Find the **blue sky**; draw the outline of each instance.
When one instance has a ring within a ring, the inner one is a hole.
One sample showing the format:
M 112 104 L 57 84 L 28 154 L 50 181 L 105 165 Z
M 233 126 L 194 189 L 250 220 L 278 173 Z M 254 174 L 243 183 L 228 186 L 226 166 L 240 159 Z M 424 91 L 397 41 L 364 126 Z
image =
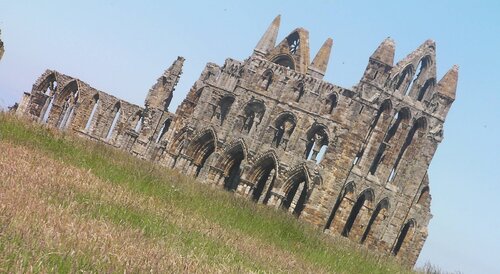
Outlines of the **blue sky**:
M 148 90 L 162 72 L 180 55 L 186 58 L 183 76 L 176 90 L 171 110 L 180 102 L 207 62 L 222 64 L 227 57 L 242 60 L 249 56 L 260 37 L 275 16 L 282 14 L 279 40 L 298 26 L 309 30 L 312 57 L 328 36 L 334 39 L 334 46 L 325 80 L 344 87 L 351 87 L 359 81 L 371 54 L 382 40 L 390 35 L 396 42 L 396 60 L 401 59 L 430 37 L 437 42 L 437 71 L 440 78 L 454 64 L 459 64 L 460 70 L 457 98 L 445 123 L 445 138 L 439 147 L 430 168 L 433 219 L 429 228 L 429 237 L 419 258 L 418 266 L 428 261 L 447 271 L 459 270 L 465 273 L 500 273 L 500 267 L 497 261 L 500 256 L 500 203 L 496 200 L 500 189 L 500 122 L 500 52 L 500 1 L 440 1 L 436 0 L 402 1 L 253 1 L 178 1 L 172 4 L 160 1 L 49 1 L 0 0 L 0 27 L 6 52 L 0 64 L 0 106 L 8 106 L 19 100 L 23 91 L 29 91 L 36 78 L 48 67 L 79 78 L 97 88 L 134 103 L 142 105 Z

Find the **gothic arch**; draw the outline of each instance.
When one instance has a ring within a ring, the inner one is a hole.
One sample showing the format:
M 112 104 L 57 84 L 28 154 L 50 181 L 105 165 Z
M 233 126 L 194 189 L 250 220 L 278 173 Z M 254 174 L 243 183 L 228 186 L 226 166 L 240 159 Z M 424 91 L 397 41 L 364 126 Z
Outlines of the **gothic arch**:
M 269 198 L 271 190 L 272 190 L 277 179 L 279 164 L 276 155 L 273 151 L 268 151 L 257 158 L 254 165 L 251 170 L 249 178 L 254 185 L 252 195 L 252 200 L 266 204 Z
M 267 91 L 271 85 L 274 79 L 274 72 L 270 69 L 266 69 L 263 73 L 261 77 L 261 88 Z
M 422 78 L 426 77 L 427 75 L 426 74 L 428 70 L 432 64 L 432 59 L 430 55 L 426 55 L 421 58 L 420 59 L 418 63 L 417 68 L 413 74 L 412 79 L 409 85 L 404 94 L 407 95 L 413 96 L 418 83 L 416 82 L 422 82 Z
M 196 167 L 195 177 L 198 177 L 202 169 L 205 165 L 208 158 L 211 154 L 215 152 L 216 148 L 217 140 L 215 132 L 212 128 L 208 128 L 201 131 L 193 138 L 192 138 L 188 148 L 185 154 L 192 158 L 192 162 Z
M 388 198 L 386 197 L 381 200 L 377 205 L 371 216 L 361 239 L 360 242 L 363 243 L 366 241 L 370 242 L 370 243 L 374 242 L 373 236 L 374 230 L 377 230 L 382 222 L 385 220 L 388 214 L 388 210 L 390 209 L 390 203 Z
M 355 222 L 359 220 L 358 216 L 359 216 L 361 212 L 366 213 L 366 207 L 367 207 L 366 203 L 371 204 L 374 199 L 374 194 L 372 188 L 366 189 L 359 195 L 350 212 L 341 234 L 346 237 L 349 237 L 351 230 L 358 228 L 354 226 Z
M 326 152 L 326 149 L 329 144 L 329 140 L 328 131 L 327 127 L 325 125 L 318 123 L 314 123 L 311 127 L 306 134 L 306 142 L 305 153 L 304 155 L 307 160 L 312 160 L 317 162 L 315 163 L 319 163 L 322 159 L 317 159 L 318 154 Z
M 283 186 L 283 192 L 285 195 L 283 200 L 282 207 L 291 212 L 296 216 L 300 216 L 308 197 L 310 193 L 310 177 L 307 168 L 302 164 L 293 169 L 290 173 L 290 175 Z
M 286 67 L 290 69 L 295 69 L 295 62 L 293 58 L 290 54 L 281 54 L 274 56 L 271 60 L 273 63 Z
M 247 103 L 247 104 L 243 110 L 244 114 L 244 119 L 243 126 L 242 130 L 244 130 L 249 133 L 251 129 L 256 126 L 260 123 L 265 113 L 266 109 L 266 107 L 264 103 L 258 100 L 256 100 L 252 99 L 251 101 Z
M 331 212 L 324 229 L 327 229 L 339 231 L 341 228 L 340 226 L 343 218 L 347 218 L 345 213 L 350 203 L 354 200 L 356 188 L 354 181 L 350 181 L 345 184 L 339 194 L 335 204 Z M 341 209 L 341 212 L 338 210 Z
M 57 128 L 64 129 L 68 127 L 71 121 L 74 114 L 75 108 L 79 100 L 79 86 L 77 80 L 72 80 L 63 87 L 60 92 L 54 99 L 54 104 L 60 107 L 54 111 L 53 115 L 57 116 Z
M 413 219 L 409 219 L 411 220 L 407 221 L 400 231 L 399 236 L 398 236 L 396 241 L 392 250 L 392 255 L 397 256 L 402 248 L 407 248 L 411 241 L 417 225 L 415 220 Z
M 413 65 L 411 64 L 406 65 L 403 70 L 394 77 L 393 77 L 391 86 L 395 91 L 399 91 L 403 94 L 405 94 L 408 87 L 413 76 L 414 70 Z
M 297 118 L 292 112 L 286 111 L 279 114 L 275 121 L 274 126 L 276 130 L 273 140 L 273 144 L 278 148 L 283 141 L 288 141 L 296 126 L 297 122 Z
M 324 109 L 323 113 L 328 114 L 332 114 L 334 109 L 337 107 L 338 101 L 338 95 L 336 92 L 332 92 L 326 97 L 325 102 Z
M 87 103 L 88 105 L 88 109 L 90 110 L 90 114 L 89 112 L 87 122 L 85 126 L 84 131 L 88 133 L 92 130 L 92 126 L 94 122 L 94 118 L 98 110 L 100 101 L 99 92 L 96 92 Z
M 58 89 L 59 84 L 57 80 L 56 73 L 56 72 L 51 71 L 47 71 L 37 81 L 36 90 L 50 96 L 54 96 Z
M 242 169 L 241 166 L 242 162 L 247 156 L 247 149 L 245 144 L 243 140 L 239 139 L 227 146 L 223 154 L 220 158 L 218 166 L 223 171 L 224 181 L 224 188 L 228 190 L 236 190 L 238 186 L 240 179 Z
M 426 205 L 429 203 L 430 199 L 430 190 L 429 186 L 424 186 L 420 192 L 419 197 L 417 201 L 417 204 L 422 205 Z
M 233 104 L 235 100 L 235 97 L 232 95 L 226 95 L 220 99 L 217 108 L 218 106 L 219 111 L 218 116 L 219 114 L 220 125 L 222 126 L 228 115 Z
M 105 122 L 110 125 L 109 126 L 104 139 L 108 140 L 112 139 L 116 126 L 120 120 L 121 118 L 121 114 L 122 110 L 121 101 L 117 101 L 116 103 L 109 108 L 108 109 L 108 121 Z

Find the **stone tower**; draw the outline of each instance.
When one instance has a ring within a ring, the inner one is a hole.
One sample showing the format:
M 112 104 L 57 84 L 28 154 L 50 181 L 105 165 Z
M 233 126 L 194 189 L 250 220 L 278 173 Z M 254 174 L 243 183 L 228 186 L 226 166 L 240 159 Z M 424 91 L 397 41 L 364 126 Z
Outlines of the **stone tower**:
M 139 107 L 92 88 L 80 80 L 52 71 L 46 71 L 34 85 L 31 93 L 25 93 L 17 112 L 84 137 L 97 140 L 197 178 L 199 182 L 216 186 L 240 196 L 287 212 L 322 229 L 327 234 L 344 237 L 381 253 L 391 254 L 410 265 L 415 263 L 427 236 L 427 226 L 432 216 L 430 212 L 431 195 L 427 170 L 443 134 L 443 124 L 455 97 L 459 68 L 454 65 L 439 82 L 436 77 L 436 44 L 429 39 L 404 59 L 394 64 L 395 42 L 386 38 L 368 59 L 368 64 L 358 84 L 352 88 L 345 88 L 323 81 L 334 41 L 328 37 L 311 62 L 308 30 L 297 28 L 278 43 L 280 15 L 273 21 L 249 57 L 244 61 L 226 59 L 223 65 L 208 63 L 174 115 L 167 110 L 180 75 L 184 59 L 180 56 L 150 90 L 145 101 L 145 107 Z

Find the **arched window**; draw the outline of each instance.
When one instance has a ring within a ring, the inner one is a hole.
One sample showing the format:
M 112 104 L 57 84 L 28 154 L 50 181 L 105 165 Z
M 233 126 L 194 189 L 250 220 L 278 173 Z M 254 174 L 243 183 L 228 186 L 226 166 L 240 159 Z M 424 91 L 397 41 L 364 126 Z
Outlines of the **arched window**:
M 413 89 L 417 87 L 418 85 L 417 81 L 418 82 L 422 82 L 421 78 L 426 75 L 425 74 L 425 73 L 429 67 L 431 60 L 430 56 L 425 56 L 420 60 L 416 71 L 413 75 L 412 79 L 408 87 L 405 92 L 405 95 L 409 95 L 414 94 Z
M 298 102 L 300 101 L 304 94 L 305 93 L 304 84 L 302 81 L 299 81 L 294 88 L 297 93 L 297 96 L 295 101 Z
M 171 119 L 167 119 L 163 124 L 160 130 L 156 140 L 156 143 L 160 142 L 161 138 L 162 139 L 166 132 L 168 132 L 171 123 Z
M 373 191 L 369 189 L 364 191 L 363 192 L 358 198 L 356 202 L 353 206 L 352 208 L 341 235 L 345 237 L 348 237 L 351 230 L 360 212 L 367 202 L 371 202 L 373 199 Z
M 112 122 L 107 132 L 105 140 L 110 140 L 113 136 L 114 130 L 120 118 L 121 112 L 121 106 L 119 102 L 115 104 L 115 105 L 113 108 L 112 113 L 111 113 L 113 118 Z
M 243 130 L 249 133 L 252 128 L 252 127 L 256 126 L 260 123 L 263 116 L 265 112 L 265 107 L 263 103 L 258 101 L 254 101 L 247 104 L 244 110 L 245 117 L 244 118 L 243 126 L 242 130 Z
M 329 95 L 325 101 L 325 107 L 326 113 L 331 114 L 333 114 L 332 113 L 334 109 L 337 105 L 338 101 L 337 94 L 333 93 Z
M 404 91 L 405 94 L 408 87 L 408 82 L 411 81 L 411 78 L 414 70 L 412 65 L 407 65 L 404 70 L 393 79 L 393 87 L 395 90 Z
M 143 125 L 143 116 L 142 112 L 139 112 L 135 115 L 137 116 L 135 120 L 137 121 L 135 125 L 134 130 L 136 133 L 140 133 L 141 130 Z
M 196 166 L 195 177 L 197 177 L 200 175 L 201 171 L 204 167 L 208 158 L 215 150 L 215 138 L 214 134 L 211 130 L 207 130 L 202 133 L 199 137 L 193 140 L 190 145 L 187 153 L 193 160 L 193 164 Z
M 280 55 L 276 57 L 275 57 L 272 62 L 290 69 L 294 69 L 295 67 L 293 59 L 290 56 L 286 55 Z
M 415 228 L 416 225 L 414 220 L 412 219 L 411 219 L 404 225 L 402 229 L 395 245 L 392 251 L 393 256 L 397 256 L 402 247 L 407 244 L 410 239 L 407 239 L 411 237 L 414 232 Z
M 93 121 L 93 119 L 98 108 L 99 104 L 99 96 L 97 93 L 93 98 L 91 102 L 93 103 L 93 106 L 89 117 L 85 127 L 85 132 L 89 132 Z
M 278 147 L 283 143 L 287 143 L 296 126 L 296 120 L 294 116 L 290 113 L 285 113 L 280 115 L 277 119 L 275 123 L 275 129 L 276 127 L 275 135 L 273 141 L 273 145 L 274 143 L 276 147 Z
M 373 212 L 371 217 L 367 225 L 360 242 L 363 243 L 368 239 L 369 241 L 368 242 L 374 241 L 369 239 L 370 238 L 372 237 L 373 232 L 387 216 L 387 212 L 390 206 L 387 198 L 384 198 L 379 202 L 377 206 Z
M 426 119 L 423 117 L 417 120 L 412 127 L 408 133 L 408 134 L 398 155 L 395 163 L 393 167 L 389 176 L 388 181 L 389 182 L 393 181 L 393 180 L 396 175 L 397 169 L 400 162 L 404 154 L 408 147 L 412 144 L 414 137 L 415 133 L 419 130 L 424 129 L 426 126 Z
M 224 187 L 226 190 L 233 191 L 237 189 L 240 180 L 241 168 L 241 164 L 245 157 L 244 155 L 244 151 L 243 147 L 241 143 L 240 143 L 230 149 L 229 149 L 222 161 L 222 168 L 224 172 Z
M 301 171 L 293 175 L 288 181 L 287 186 L 285 192 L 286 193 L 283 201 L 282 206 L 290 212 L 299 217 L 304 208 L 307 196 L 309 190 L 309 186 L 307 180 L 307 176 L 304 170 Z
M 264 72 L 262 76 L 261 83 L 261 87 L 265 90 L 267 91 L 272 83 L 273 81 L 273 71 L 269 69 L 265 71 Z
M 315 124 L 308 132 L 306 138 L 307 138 L 305 154 L 305 159 L 316 161 L 317 164 L 323 159 L 317 159 L 318 154 L 319 155 L 323 156 L 329 143 L 327 131 L 326 127 L 322 126 L 323 125 Z
M 410 111 L 406 108 L 402 109 L 396 113 L 392 121 L 391 125 L 385 135 L 384 140 L 380 145 L 376 154 L 369 171 L 373 176 L 376 172 L 380 163 L 383 161 L 385 153 L 391 139 L 396 133 L 400 127 L 400 126 L 403 121 L 407 121 L 410 117 Z
M 235 100 L 234 97 L 230 96 L 226 96 L 220 100 L 219 105 L 220 112 L 219 116 L 220 120 L 220 125 L 222 126 L 226 118 L 230 111 L 230 109 Z
M 252 195 L 252 200 L 261 203 L 267 204 L 270 197 L 270 192 L 274 186 L 276 175 L 277 166 L 276 162 L 272 156 L 269 154 L 257 161 L 257 163 L 253 169 L 252 176 L 254 184 Z
M 429 79 L 428 79 L 419 91 L 417 95 L 417 99 L 418 101 L 422 101 L 429 90 L 431 90 L 435 85 L 435 79 L 433 78 Z
M 328 220 L 325 226 L 325 230 L 328 229 L 336 231 L 341 232 L 343 228 L 342 224 L 344 219 L 345 221 L 347 217 L 347 212 L 350 205 L 352 205 L 353 201 L 355 198 L 354 194 L 355 190 L 355 184 L 351 181 L 344 186 L 332 210 Z

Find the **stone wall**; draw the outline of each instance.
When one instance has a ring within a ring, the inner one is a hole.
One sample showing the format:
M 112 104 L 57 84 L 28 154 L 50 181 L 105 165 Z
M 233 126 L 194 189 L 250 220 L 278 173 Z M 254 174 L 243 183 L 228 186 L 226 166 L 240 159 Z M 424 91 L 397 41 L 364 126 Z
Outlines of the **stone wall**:
M 2 40 L 0 38 L 0 60 L 2 59 L 4 52 L 4 44 Z M 0 31 L 0 36 L 1 34 L 1 29 Z
M 393 64 L 395 45 L 391 39 L 386 39 L 374 52 L 360 81 L 355 87 L 348 89 L 323 81 L 333 43 L 329 37 L 310 63 L 307 31 L 299 27 L 276 45 L 280 19 L 279 15 L 272 23 L 249 58 L 243 61 L 227 59 L 221 67 L 209 62 L 174 115 L 167 110 L 182 70 L 183 58 L 179 57 L 160 77 L 148 93 L 144 107 L 134 105 L 92 88 L 84 82 L 54 71 L 46 71 L 34 85 L 31 93 L 25 93 L 16 112 L 60 129 L 72 131 L 80 136 L 100 141 L 197 178 L 200 183 L 211 184 L 253 201 L 284 210 L 324 230 L 327 234 L 343 236 L 382 253 L 392 254 L 409 265 L 414 264 L 427 236 L 427 227 L 431 218 L 428 167 L 442 136 L 443 123 L 455 96 L 458 67 L 453 67 L 440 81 L 436 82 L 435 43 L 429 40 L 397 64 Z

